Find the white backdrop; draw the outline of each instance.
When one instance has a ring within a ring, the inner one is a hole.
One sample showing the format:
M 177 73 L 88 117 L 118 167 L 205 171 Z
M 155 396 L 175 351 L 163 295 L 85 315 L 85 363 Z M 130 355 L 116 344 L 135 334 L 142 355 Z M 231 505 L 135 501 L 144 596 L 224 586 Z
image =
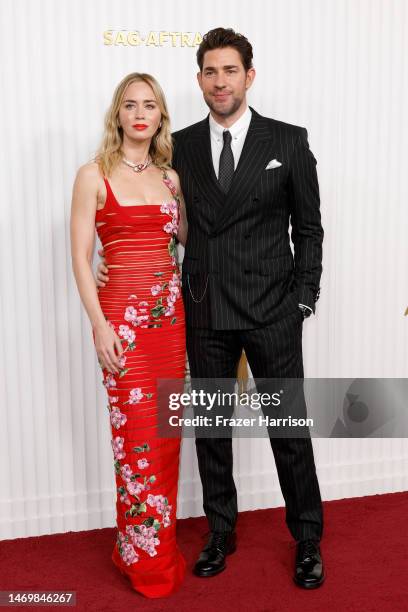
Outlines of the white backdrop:
M 407 377 L 408 371 L 406 236 L 408 227 L 407 150 L 407 49 L 408 4 L 403 0 L 261 0 L 250 3 L 239 0 L 195 2 L 171 0 L 140 4 L 131 0 L 1 0 L 1 159 L 0 322 L 1 472 L 0 539 L 114 525 L 114 479 L 108 415 L 89 324 L 81 306 L 71 270 L 69 239 L 69 218 L 72 183 L 78 167 L 92 157 L 101 136 L 103 117 L 116 83 L 130 71 L 147 71 L 158 77 L 167 95 L 174 130 L 201 119 L 207 111 L 196 83 L 195 48 L 174 37 L 175 45 L 104 45 L 104 31 L 139 31 L 142 37 L 161 32 L 202 33 L 221 24 L 245 33 L 253 44 L 257 77 L 248 100 L 260 113 L 306 127 L 318 165 L 325 235 L 322 289 L 316 316 L 304 324 L 305 374 L 311 377 Z M 405 439 L 327 440 L 314 440 L 317 467 L 324 500 L 407 489 L 408 445 Z M 241 510 L 283 504 L 268 440 L 235 440 L 235 465 Z M 183 443 L 179 506 L 180 517 L 202 514 L 201 490 L 192 440 Z

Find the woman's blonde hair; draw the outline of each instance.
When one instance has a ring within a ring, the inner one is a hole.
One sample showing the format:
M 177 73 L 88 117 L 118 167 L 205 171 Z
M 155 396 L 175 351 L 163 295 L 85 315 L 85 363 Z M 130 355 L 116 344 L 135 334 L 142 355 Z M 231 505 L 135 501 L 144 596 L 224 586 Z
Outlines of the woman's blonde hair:
M 95 158 L 104 176 L 109 176 L 122 158 L 123 131 L 119 124 L 119 112 L 125 91 L 129 85 L 135 82 L 144 82 L 152 88 L 161 113 L 161 126 L 152 140 L 149 152 L 154 164 L 165 169 L 170 169 L 173 151 L 169 116 L 166 101 L 162 88 L 154 77 L 146 73 L 130 73 L 119 83 L 114 92 L 111 104 L 105 116 L 104 131 L 102 141 Z

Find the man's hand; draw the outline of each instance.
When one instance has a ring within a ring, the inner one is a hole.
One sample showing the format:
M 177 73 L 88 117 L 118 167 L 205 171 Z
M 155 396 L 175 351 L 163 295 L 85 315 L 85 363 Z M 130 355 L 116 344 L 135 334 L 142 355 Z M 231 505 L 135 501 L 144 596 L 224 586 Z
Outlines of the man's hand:
M 97 267 L 96 278 L 96 283 L 97 287 L 105 287 L 109 279 L 108 274 L 108 269 L 105 263 L 104 253 L 103 248 L 97 251 L 101 258 L 101 260 Z

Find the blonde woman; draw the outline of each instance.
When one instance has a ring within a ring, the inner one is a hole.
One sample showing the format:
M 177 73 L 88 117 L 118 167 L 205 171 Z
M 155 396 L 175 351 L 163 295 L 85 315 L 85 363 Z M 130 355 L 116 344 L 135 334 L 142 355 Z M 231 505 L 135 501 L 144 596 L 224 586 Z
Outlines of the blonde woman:
M 170 167 L 172 150 L 169 116 L 164 95 L 158 82 L 149 74 L 131 73 L 118 84 L 106 116 L 103 140 L 95 160 L 79 169 L 73 189 L 71 232 L 73 269 L 81 299 L 91 322 L 96 352 L 103 371 L 103 383 L 107 390 L 117 491 L 117 538 L 112 557 L 114 563 L 124 575 L 128 576 L 134 589 L 150 598 L 167 596 L 179 587 L 184 577 L 185 562 L 176 544 L 176 510 L 180 440 L 160 438 L 157 432 L 157 378 L 183 379 L 185 362 L 185 324 L 179 272 L 176 260 L 176 237 L 184 244 L 187 230 L 184 207 L 178 176 Z M 110 272 L 110 282 L 97 290 L 91 265 L 96 228 L 103 246 L 105 259 Z

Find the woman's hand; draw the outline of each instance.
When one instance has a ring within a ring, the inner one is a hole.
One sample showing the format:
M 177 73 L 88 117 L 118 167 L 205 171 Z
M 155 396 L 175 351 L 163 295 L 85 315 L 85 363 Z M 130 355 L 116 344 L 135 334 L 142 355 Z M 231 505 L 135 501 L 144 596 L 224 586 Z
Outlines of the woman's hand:
M 95 346 L 99 362 L 102 368 L 106 368 L 109 373 L 119 373 L 120 369 L 119 358 L 122 355 L 123 351 L 122 345 L 120 339 L 113 329 L 109 326 L 108 322 L 93 329 Z

